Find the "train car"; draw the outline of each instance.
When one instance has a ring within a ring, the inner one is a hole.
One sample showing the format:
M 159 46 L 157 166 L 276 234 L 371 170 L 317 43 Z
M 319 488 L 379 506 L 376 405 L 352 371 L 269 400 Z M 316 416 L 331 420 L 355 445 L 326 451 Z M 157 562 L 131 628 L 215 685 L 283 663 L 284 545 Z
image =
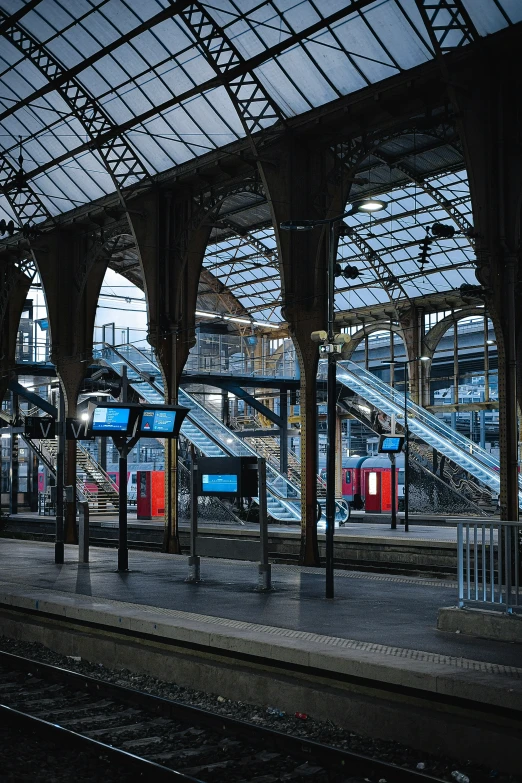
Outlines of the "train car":
M 363 456 L 354 456 L 344 460 L 342 471 L 342 496 L 354 510 L 366 510 L 375 513 L 383 513 L 391 510 L 391 464 L 388 455 L 367 455 Z M 396 493 L 398 509 L 402 510 L 404 503 L 404 455 L 399 453 L 396 457 Z M 326 468 L 321 468 L 320 477 L 326 482 Z
M 344 499 L 356 510 L 362 509 L 364 504 L 364 493 L 362 492 L 360 478 L 360 470 L 361 466 L 367 458 L 367 456 L 360 456 L 356 455 L 345 460 L 342 469 L 342 494 Z
M 364 508 L 367 513 L 383 513 L 390 512 L 392 507 L 391 500 L 391 464 L 387 455 L 379 455 L 374 457 L 369 457 L 360 465 L 360 479 L 361 495 L 364 501 Z M 396 501 L 398 510 L 403 503 L 404 493 L 404 455 L 400 454 L 396 456 Z

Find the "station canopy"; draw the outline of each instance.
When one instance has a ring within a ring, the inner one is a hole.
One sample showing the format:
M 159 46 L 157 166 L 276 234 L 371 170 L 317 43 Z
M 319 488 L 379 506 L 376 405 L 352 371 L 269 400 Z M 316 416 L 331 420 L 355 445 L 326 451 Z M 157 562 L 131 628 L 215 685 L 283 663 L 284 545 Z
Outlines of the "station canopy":
M 180 165 L 256 133 L 430 61 L 435 55 L 415 0 L 212 0 L 194 3 L 165 0 L 0 0 L 0 219 L 37 223 L 78 209 L 140 181 L 162 181 Z M 377 147 L 360 166 L 364 184 L 354 186 L 350 197 L 379 196 L 388 202 L 387 210 L 372 217 L 357 215 L 346 219 L 347 231 L 339 246 L 339 260 L 359 267 L 357 280 L 338 279 L 336 306 L 342 311 L 459 288 L 462 283 L 475 283 L 473 249 L 469 235 L 472 224 L 467 178 L 457 134 L 442 122 L 427 129 L 406 133 Z M 280 319 L 281 292 L 276 243 L 264 194 L 245 190 L 224 202 L 208 248 L 200 293 L 211 309 L 213 295 L 227 298 L 225 309 L 277 324 Z M 521 0 L 460 0 L 476 36 L 485 37 L 522 21 Z M 230 90 L 239 73 L 257 93 L 255 114 L 248 123 L 239 115 Z M 455 236 L 432 243 L 429 258 L 422 263 L 421 250 L 427 227 L 438 221 L 454 226 Z M 114 267 L 140 283 L 131 246 L 115 255 Z M 448 24 L 448 48 L 468 45 L 474 39 Z M 115 156 L 120 155 L 120 167 L 113 166 Z

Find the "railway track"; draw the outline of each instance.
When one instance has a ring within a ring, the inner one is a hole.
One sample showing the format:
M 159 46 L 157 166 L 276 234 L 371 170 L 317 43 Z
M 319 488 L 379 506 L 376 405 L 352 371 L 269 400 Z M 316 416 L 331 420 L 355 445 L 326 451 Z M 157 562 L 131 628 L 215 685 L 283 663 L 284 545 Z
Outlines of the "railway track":
M 0 652 L 0 719 L 22 731 L 43 736 L 49 740 L 106 758 L 114 765 L 129 769 L 144 780 L 202 783 L 275 783 L 280 780 L 298 783 L 379 783 L 443 783 L 440 779 L 422 773 L 224 716 L 8 653 Z

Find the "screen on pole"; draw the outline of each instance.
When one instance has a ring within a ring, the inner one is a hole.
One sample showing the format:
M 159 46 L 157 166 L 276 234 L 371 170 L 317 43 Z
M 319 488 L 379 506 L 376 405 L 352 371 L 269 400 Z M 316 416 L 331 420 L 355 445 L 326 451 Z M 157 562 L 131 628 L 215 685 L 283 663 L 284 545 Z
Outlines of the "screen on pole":
M 144 409 L 142 414 L 141 429 L 142 432 L 162 433 L 174 433 L 176 418 L 176 411 L 171 410 L 151 409 Z
M 202 474 L 202 488 L 203 492 L 209 492 L 218 494 L 227 493 L 234 493 L 238 491 L 238 479 L 236 474 Z
M 381 441 L 379 445 L 379 452 L 384 453 L 397 453 L 401 451 L 403 446 L 404 440 L 404 436 L 381 436 Z
M 130 408 L 109 407 L 97 406 L 94 411 L 92 421 L 92 431 L 107 431 L 126 432 L 129 424 Z

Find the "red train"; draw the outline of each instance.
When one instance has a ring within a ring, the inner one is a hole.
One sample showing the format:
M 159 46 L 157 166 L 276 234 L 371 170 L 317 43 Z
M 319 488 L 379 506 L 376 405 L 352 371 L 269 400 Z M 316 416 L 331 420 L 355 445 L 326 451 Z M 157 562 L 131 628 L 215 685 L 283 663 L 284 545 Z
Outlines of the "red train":
M 342 469 L 342 496 L 354 510 L 359 510 L 363 509 L 369 512 L 378 513 L 391 511 L 391 467 L 388 455 L 377 455 L 355 456 L 345 459 Z M 397 505 L 400 510 L 404 502 L 404 455 L 399 453 L 396 457 L 396 491 Z M 321 471 L 322 478 L 326 479 L 326 471 L 323 467 Z

